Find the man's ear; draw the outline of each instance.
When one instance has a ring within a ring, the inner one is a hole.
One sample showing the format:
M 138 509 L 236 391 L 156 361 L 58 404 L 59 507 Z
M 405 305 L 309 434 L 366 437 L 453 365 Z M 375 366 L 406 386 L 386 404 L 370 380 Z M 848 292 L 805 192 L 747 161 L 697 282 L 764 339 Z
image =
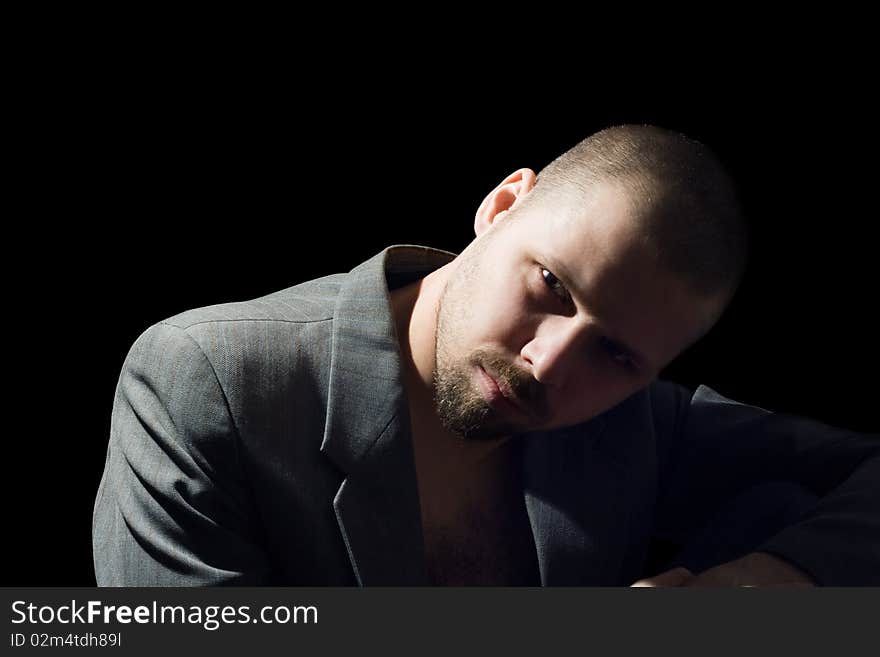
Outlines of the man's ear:
M 522 168 L 507 176 L 497 187 L 484 198 L 477 211 L 475 218 L 475 233 L 479 236 L 493 224 L 495 220 L 514 207 L 535 186 L 536 174 L 530 168 Z

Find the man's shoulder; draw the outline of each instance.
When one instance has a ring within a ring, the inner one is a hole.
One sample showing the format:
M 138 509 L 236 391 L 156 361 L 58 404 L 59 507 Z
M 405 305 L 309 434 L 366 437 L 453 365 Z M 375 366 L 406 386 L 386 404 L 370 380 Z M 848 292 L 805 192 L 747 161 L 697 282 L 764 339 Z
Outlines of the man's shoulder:
M 230 323 L 259 324 L 296 324 L 322 322 L 332 320 L 338 292 L 347 274 L 335 274 L 308 281 L 250 300 L 223 303 L 189 309 L 163 320 L 162 324 L 174 326 L 189 331 L 200 328 L 199 332 Z
M 199 359 L 205 356 L 215 370 L 258 370 L 278 362 L 286 362 L 295 357 L 300 364 L 313 352 L 320 362 L 327 353 L 338 292 L 345 278 L 345 274 L 335 274 L 302 283 L 254 299 L 199 307 L 184 311 L 151 325 L 136 340 L 129 352 L 128 360 L 136 360 L 146 367 L 161 366 L 173 352 L 175 359 Z

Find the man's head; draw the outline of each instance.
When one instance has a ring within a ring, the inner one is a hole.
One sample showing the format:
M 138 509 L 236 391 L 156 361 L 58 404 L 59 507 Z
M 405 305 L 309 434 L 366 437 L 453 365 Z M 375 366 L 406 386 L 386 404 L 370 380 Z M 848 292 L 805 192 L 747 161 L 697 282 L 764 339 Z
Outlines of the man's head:
M 704 146 L 677 133 L 648 126 L 620 126 L 592 135 L 543 169 L 537 177 L 527 168 L 510 175 L 481 203 L 475 222 L 477 237 L 458 258 L 439 302 L 434 375 L 435 404 L 443 425 L 469 438 L 495 438 L 522 431 L 573 425 L 607 410 L 649 383 L 661 369 L 712 327 L 733 295 L 745 269 L 747 236 L 731 180 L 715 157 Z M 515 411 L 503 401 L 513 395 L 522 408 Z

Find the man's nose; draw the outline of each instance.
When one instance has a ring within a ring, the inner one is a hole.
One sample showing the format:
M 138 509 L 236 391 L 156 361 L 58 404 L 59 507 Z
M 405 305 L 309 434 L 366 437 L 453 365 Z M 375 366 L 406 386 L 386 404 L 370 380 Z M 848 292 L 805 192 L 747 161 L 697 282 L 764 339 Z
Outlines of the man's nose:
M 525 344 L 521 350 L 520 355 L 530 368 L 532 376 L 540 383 L 553 387 L 563 387 L 578 358 L 577 354 L 584 338 L 584 327 L 572 318 L 559 317 L 542 322 L 532 339 Z

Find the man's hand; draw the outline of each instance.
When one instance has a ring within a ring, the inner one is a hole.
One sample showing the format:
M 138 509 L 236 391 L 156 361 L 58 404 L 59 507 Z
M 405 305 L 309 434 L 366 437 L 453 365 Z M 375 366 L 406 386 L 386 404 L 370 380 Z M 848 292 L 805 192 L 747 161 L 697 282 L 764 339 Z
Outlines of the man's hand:
M 678 567 L 653 577 L 640 580 L 631 585 L 631 587 L 675 587 L 686 586 L 687 582 L 691 581 L 696 577 L 691 571 L 683 567 Z
M 650 578 L 643 579 L 634 583 L 632 587 L 783 587 L 798 588 L 815 586 L 815 582 L 805 573 L 785 560 L 767 553 L 755 552 L 736 560 L 713 567 L 697 575 L 682 566 Z

